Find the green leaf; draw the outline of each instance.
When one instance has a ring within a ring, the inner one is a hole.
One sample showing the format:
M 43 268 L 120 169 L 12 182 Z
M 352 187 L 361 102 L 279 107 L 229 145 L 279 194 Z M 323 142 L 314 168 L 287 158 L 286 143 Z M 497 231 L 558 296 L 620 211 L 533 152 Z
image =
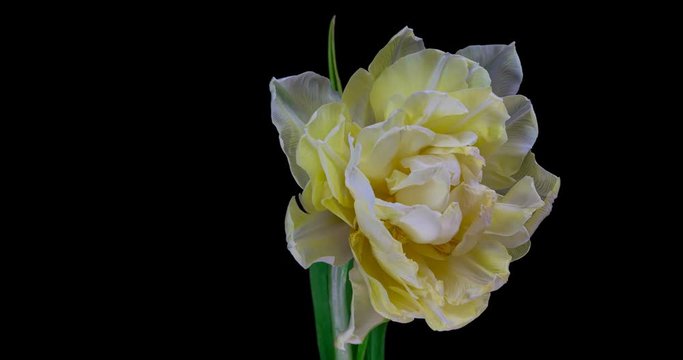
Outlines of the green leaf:
M 331 83 L 332 88 L 340 94 L 342 93 L 342 87 L 337 68 L 336 60 L 335 45 L 334 33 L 335 27 L 335 20 L 336 16 L 333 16 L 330 24 L 328 36 L 328 62 L 329 76 Z
M 368 338 L 368 355 L 367 360 L 384 360 L 385 346 L 385 338 L 388 322 L 379 325 L 369 333 Z
M 364 360 L 366 352 L 370 338 L 370 336 L 366 336 L 366 337 L 362 343 L 358 346 L 356 353 L 356 360 Z
M 331 266 L 325 263 L 315 263 L 310 267 L 309 271 L 314 312 L 315 318 L 317 341 L 321 360 L 335 360 L 334 334 L 330 309 L 329 288 L 330 270 Z
M 358 347 L 356 353 L 356 360 L 384 360 L 384 349 L 386 330 L 389 322 L 384 322 L 376 327 L 368 334 L 364 340 Z

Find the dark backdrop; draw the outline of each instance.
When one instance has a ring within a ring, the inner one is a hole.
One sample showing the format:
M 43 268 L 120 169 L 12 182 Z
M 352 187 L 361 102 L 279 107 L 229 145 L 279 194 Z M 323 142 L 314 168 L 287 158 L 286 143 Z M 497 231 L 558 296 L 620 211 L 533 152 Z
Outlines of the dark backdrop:
M 532 238 L 532 249 L 526 257 L 512 264 L 510 282 L 493 294 L 489 307 L 482 316 L 461 330 L 441 333 L 431 331 L 421 319 L 406 325 L 391 323 L 387 333 L 387 359 L 508 355 L 582 355 L 594 348 L 612 349 L 637 315 L 620 309 L 629 291 L 618 281 L 627 275 L 636 283 L 637 273 L 626 270 L 625 237 L 616 234 L 605 211 L 616 211 L 623 196 L 610 190 L 608 176 L 623 178 L 619 126 L 627 126 L 615 107 L 629 101 L 615 96 L 625 85 L 613 81 L 631 73 L 624 45 L 635 41 L 622 25 L 602 26 L 606 14 L 575 7 L 531 10 L 461 3 L 450 9 L 417 9 L 400 6 L 394 14 L 364 9 L 263 9 L 257 12 L 209 9 L 184 13 L 182 8 L 150 29 L 153 35 L 144 40 L 139 51 L 154 55 L 148 66 L 151 81 L 161 91 L 159 127 L 152 130 L 159 156 L 149 159 L 149 167 L 163 166 L 164 174 L 150 187 L 164 189 L 157 194 L 168 218 L 159 224 L 164 235 L 150 256 L 159 261 L 140 291 L 154 300 L 142 300 L 134 306 L 145 315 L 136 320 L 132 338 L 145 344 L 153 334 L 155 348 L 235 355 L 238 347 L 259 355 L 245 358 L 316 358 L 317 354 L 307 272 L 298 266 L 286 248 L 283 220 L 289 198 L 300 191 L 292 179 L 270 118 L 269 79 L 311 71 L 327 76 L 326 48 L 328 24 L 333 14 L 337 15 L 337 59 L 343 84 L 358 67 L 367 67 L 378 50 L 400 29 L 407 25 L 430 47 L 452 52 L 471 44 L 516 43 L 525 74 L 520 93 L 532 99 L 541 132 L 534 149 L 540 164 L 562 178 L 562 187 L 553 211 Z M 630 218 L 622 217 L 616 222 L 629 224 Z M 620 343 L 627 348 L 636 344 Z

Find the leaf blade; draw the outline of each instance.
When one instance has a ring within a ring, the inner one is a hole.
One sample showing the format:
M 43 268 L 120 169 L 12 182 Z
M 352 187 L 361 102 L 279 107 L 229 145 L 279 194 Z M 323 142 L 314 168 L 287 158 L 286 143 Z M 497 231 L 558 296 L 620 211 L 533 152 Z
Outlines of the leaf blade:
M 333 16 L 330 25 L 328 33 L 328 64 L 329 76 L 331 83 L 332 88 L 340 94 L 342 93 L 342 88 L 341 83 L 338 72 L 336 60 L 335 41 L 335 22 L 336 16 Z
M 331 266 L 325 263 L 315 263 L 310 267 L 309 272 L 315 320 L 317 343 L 321 360 L 335 360 L 334 333 L 330 309 L 329 288 L 329 276 Z

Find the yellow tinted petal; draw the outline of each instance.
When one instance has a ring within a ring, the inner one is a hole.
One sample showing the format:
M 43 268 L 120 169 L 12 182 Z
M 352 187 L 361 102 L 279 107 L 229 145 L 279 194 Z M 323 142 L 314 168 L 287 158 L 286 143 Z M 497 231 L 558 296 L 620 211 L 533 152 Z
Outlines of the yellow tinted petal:
M 352 75 L 347 84 L 342 95 L 342 102 L 349 108 L 352 121 L 363 127 L 375 123 L 375 119 L 374 114 L 370 105 L 370 92 L 374 83 L 374 79 L 370 73 L 363 69 L 359 69 Z
M 444 290 L 447 302 L 453 305 L 463 305 L 499 288 L 507 281 L 509 274 L 509 265 L 511 258 L 504 246 L 494 241 L 484 241 L 477 244 L 471 251 L 464 255 L 449 257 L 447 261 L 427 260 L 431 269 L 444 283 Z
M 405 27 L 401 31 L 391 38 L 387 45 L 379 51 L 369 66 L 370 73 L 376 78 L 389 66 L 401 58 L 405 56 L 425 49 L 422 39 L 415 36 L 412 29 Z
M 369 289 L 361 272 L 357 264 L 349 271 L 349 279 L 351 283 L 353 291 L 350 320 L 348 329 L 336 339 L 336 347 L 342 349 L 346 343 L 356 344 L 360 344 L 369 332 L 376 326 L 387 320 L 374 310 L 371 302 Z
M 337 266 L 343 265 L 351 259 L 351 251 L 349 245 L 349 235 L 350 227 L 328 211 L 318 212 L 307 214 L 300 210 L 294 197 L 292 198 L 288 207 L 285 220 L 285 226 L 288 248 L 299 264 L 305 268 L 316 262 L 323 262 Z
M 401 103 L 414 93 L 419 91 L 430 90 L 449 92 L 468 88 L 471 74 L 475 76 L 475 72 L 470 73 L 470 69 L 478 66 L 472 61 L 460 56 L 448 54 L 434 49 L 428 49 L 403 57 L 384 70 L 381 75 L 377 77 L 370 94 L 370 100 L 377 119 L 387 118 L 391 110 L 388 106 L 394 103 Z M 479 79 L 481 72 L 476 73 Z M 476 80 L 479 85 L 482 81 Z

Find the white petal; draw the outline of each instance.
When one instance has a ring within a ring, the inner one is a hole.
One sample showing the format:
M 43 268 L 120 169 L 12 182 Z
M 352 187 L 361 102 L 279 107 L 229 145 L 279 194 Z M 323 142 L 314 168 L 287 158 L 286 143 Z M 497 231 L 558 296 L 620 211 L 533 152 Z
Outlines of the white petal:
M 487 159 L 487 166 L 484 172 L 484 183 L 496 190 L 509 188 L 516 181 L 511 176 L 518 171 L 524 159 L 529 152 L 536 140 L 538 135 L 538 126 L 535 114 L 530 101 L 521 95 L 507 96 L 503 100 L 510 117 L 506 122 L 506 131 L 508 139 L 500 148 Z
M 308 123 L 311 116 L 319 107 L 330 102 L 339 101 L 340 97 L 331 87 L 328 79 L 311 72 L 306 72 L 299 75 L 278 79 L 273 78 L 270 83 L 271 99 L 271 113 L 272 121 L 279 133 L 281 146 L 289 162 L 291 172 L 297 183 L 303 188 L 308 181 L 308 177 L 304 170 L 296 164 L 296 149 L 303 132 L 304 126 Z
M 521 64 L 514 42 L 509 45 L 480 45 L 470 46 L 460 50 L 456 54 L 464 56 L 478 63 L 488 71 L 494 93 L 501 97 L 516 94 L 519 89 L 523 76 Z

